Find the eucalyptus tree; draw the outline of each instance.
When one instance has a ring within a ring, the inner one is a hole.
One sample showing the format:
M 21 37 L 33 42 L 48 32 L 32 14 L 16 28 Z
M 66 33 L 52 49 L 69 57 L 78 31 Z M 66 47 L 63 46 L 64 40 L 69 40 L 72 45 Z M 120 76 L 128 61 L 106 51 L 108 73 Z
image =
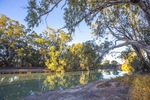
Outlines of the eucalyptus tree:
M 81 21 L 86 20 L 88 21 L 92 19 L 91 18 L 95 17 L 96 14 L 101 11 L 105 8 L 116 5 L 123 4 L 130 4 L 138 6 L 142 9 L 146 16 L 148 21 L 150 21 L 150 1 L 148 0 L 66 0 L 65 2 L 62 0 L 39 0 L 41 1 L 35 0 L 29 0 L 28 5 L 26 8 L 28 9 L 28 14 L 25 20 L 29 22 L 28 23 L 29 27 L 34 27 L 35 25 L 38 26 L 41 21 L 41 18 L 46 15 L 47 15 L 51 12 L 56 8 L 58 7 L 61 2 L 63 2 L 64 3 L 61 8 L 65 10 L 65 17 L 63 18 L 70 17 L 64 20 L 72 21 L 68 23 L 66 23 L 66 25 L 68 24 L 67 28 L 74 27 L 76 27 Z M 71 19 L 69 20 L 67 19 L 71 18 L 72 16 L 72 20 Z M 68 15 L 70 16 L 67 16 Z M 74 19 L 76 20 L 73 20 Z M 72 25 L 69 25 L 70 24 Z
M 87 62 L 86 62 L 90 70 L 91 69 L 96 69 L 99 65 L 100 67 L 100 65 L 102 58 L 103 57 L 99 57 L 100 56 L 99 49 L 102 49 L 100 48 L 102 47 L 97 44 L 96 43 L 94 40 L 89 40 L 91 41 L 85 41 L 87 42 L 83 43 L 83 52 L 84 50 L 83 55 L 84 53 L 85 57 L 87 57 Z M 99 58 L 97 59 L 95 61 L 95 58 L 97 58 L 97 57 Z
M 10 67 L 15 66 L 15 65 L 18 61 L 18 59 L 20 59 L 26 55 L 22 52 L 24 51 L 23 47 L 27 45 L 23 39 L 26 37 L 26 34 L 23 26 L 18 23 L 20 22 L 13 20 L 12 20 L 4 15 L 0 15 L 0 61 L 1 65 L 0 66 Z
M 128 4 L 125 5 L 121 4 L 120 5 L 116 5 L 103 10 L 103 12 L 101 12 L 101 14 L 98 19 L 93 22 L 94 24 L 92 25 L 93 29 L 93 34 L 99 35 L 101 37 L 102 35 L 102 37 L 106 35 L 106 33 L 114 37 L 114 42 L 110 41 L 109 42 L 111 43 L 105 51 L 110 50 L 114 48 L 124 46 L 128 46 L 128 45 L 134 49 L 143 66 L 143 70 L 146 69 L 150 70 L 149 69 L 149 65 L 148 62 L 150 62 L 150 60 L 149 59 L 146 61 L 141 52 L 141 49 L 145 50 L 146 54 L 147 52 L 147 57 L 149 58 L 149 44 L 150 40 L 149 33 L 149 26 L 146 20 L 143 18 L 142 13 L 139 8 L 139 7 Z M 96 29 L 100 29 L 99 31 Z
M 45 56 L 45 53 L 49 45 L 47 42 L 49 42 L 45 39 L 42 38 L 45 38 L 39 35 L 34 32 L 33 32 L 30 34 L 28 34 L 28 32 L 23 25 L 19 24 L 19 22 L 11 19 L 4 15 L 0 15 L 0 66 L 3 67 L 44 67 L 45 65 L 45 57 L 42 56 Z M 44 48 L 44 52 L 43 50 Z
M 115 48 L 129 45 L 133 47 L 141 62 L 143 66 L 143 70 L 145 69 L 149 69 L 149 65 L 141 53 L 141 49 L 145 51 L 147 53 L 147 57 L 150 58 L 150 46 L 149 42 L 150 38 L 149 39 L 150 23 L 150 1 L 148 0 L 66 0 L 65 2 L 62 0 L 42 0 L 38 2 L 36 1 L 38 0 L 30 0 L 27 7 L 28 11 L 28 14 L 25 20 L 28 22 L 29 27 L 39 26 L 38 25 L 42 20 L 42 16 L 46 16 L 56 8 L 58 7 L 61 2 L 63 2 L 62 9 L 64 9 L 64 17 L 65 23 L 64 28 L 67 28 L 70 32 L 74 32 L 76 27 L 83 21 L 89 26 L 93 29 L 93 33 L 100 37 L 102 37 L 107 35 L 109 35 L 105 33 L 109 33 L 115 38 L 115 42 L 106 41 L 105 43 L 100 44 L 103 48 L 102 47 L 99 51 L 101 52 L 102 56 L 108 51 Z M 117 41 L 121 41 L 124 43 L 117 43 Z
M 48 49 L 46 61 L 45 59 L 45 64 L 51 71 L 58 72 L 62 72 L 62 74 L 65 70 L 66 65 L 67 67 L 66 62 L 67 64 L 65 56 L 67 48 L 67 44 L 71 39 L 71 35 L 69 33 L 67 34 L 63 31 L 59 31 L 58 33 L 53 29 L 51 28 L 49 28 L 43 32 L 46 34 L 47 34 L 48 38 L 52 41 L 50 41 L 51 43 Z

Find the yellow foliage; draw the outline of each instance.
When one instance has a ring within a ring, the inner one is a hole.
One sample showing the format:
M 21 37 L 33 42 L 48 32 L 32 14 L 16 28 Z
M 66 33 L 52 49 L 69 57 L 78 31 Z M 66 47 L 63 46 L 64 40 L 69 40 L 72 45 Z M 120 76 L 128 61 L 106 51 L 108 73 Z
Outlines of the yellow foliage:
M 52 90 L 56 88 L 56 84 L 59 85 L 65 86 L 63 85 L 67 83 L 65 77 L 64 79 L 64 74 L 62 73 L 57 73 L 52 75 L 46 76 L 48 77 L 44 80 L 43 87 L 43 88 L 48 86 L 49 89 Z M 60 80 L 62 81 L 58 81 L 58 79 Z
M 95 23 L 92 23 L 91 26 L 93 28 L 96 26 Z
M 6 21 L 7 17 L 3 15 L 0 15 L 0 27 L 5 27 L 6 25 Z
M 69 49 L 71 50 L 68 50 L 72 53 L 77 54 L 82 52 L 82 49 L 83 47 L 81 43 L 76 43 L 78 44 L 73 44 Z
M 137 57 L 135 53 L 131 52 L 130 52 L 126 55 L 126 59 L 125 57 L 124 62 L 121 67 L 122 70 L 128 72 L 134 72 L 136 70 L 132 67 L 134 66 L 131 66 L 130 62 L 131 62 Z
M 130 65 L 128 60 L 127 60 L 122 64 L 121 68 L 123 71 L 130 72 L 134 72 L 134 68 Z
M 42 38 L 38 38 L 34 41 L 38 43 L 43 43 L 44 41 L 44 39 Z
M 66 34 L 64 31 L 60 31 L 59 36 L 60 39 L 62 44 L 64 44 L 70 40 L 70 35 Z
M 81 77 L 80 75 L 80 81 L 79 79 L 80 84 L 84 84 L 88 83 L 88 81 L 89 71 L 85 73 L 82 73 Z
M 40 54 L 46 54 L 46 50 L 45 49 L 41 49 L 39 50 Z
M 65 60 L 60 57 L 60 53 L 61 55 L 60 51 L 55 50 L 55 47 L 53 46 L 49 48 L 49 50 L 48 55 L 49 53 L 50 58 L 47 58 L 45 62 L 45 65 L 49 68 L 47 69 L 51 69 L 53 71 L 58 72 L 62 72 L 63 73 L 64 72 L 64 68 L 66 65 L 66 64 Z
M 49 49 L 50 52 L 55 50 L 55 47 L 53 46 L 52 45 Z

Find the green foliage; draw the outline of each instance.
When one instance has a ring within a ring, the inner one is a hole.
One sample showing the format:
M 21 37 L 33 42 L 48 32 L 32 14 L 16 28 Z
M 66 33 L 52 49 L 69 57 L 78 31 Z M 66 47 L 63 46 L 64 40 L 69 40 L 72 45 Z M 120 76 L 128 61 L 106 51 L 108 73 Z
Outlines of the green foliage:
M 95 69 L 98 65 L 99 67 L 101 60 L 101 56 L 97 59 L 95 59 L 99 56 L 100 56 L 98 51 L 100 48 L 97 44 L 92 41 L 88 41 L 84 43 L 79 43 L 68 46 L 67 43 L 71 41 L 72 39 L 71 34 L 67 33 L 65 33 L 62 29 L 58 32 L 55 30 L 49 27 L 40 34 L 37 34 L 37 33 L 33 31 L 33 32 L 27 34 L 24 27 L 22 26 L 16 21 L 10 19 L 5 16 L 1 16 L 0 23 L 1 21 L 1 27 L 0 32 L 3 34 L 0 34 L 0 43 L 1 41 L 0 48 L 0 63 L 2 67 L 46 67 L 52 71 L 55 72 L 59 72 L 63 73 L 66 71 L 73 71 L 86 70 Z
M 98 46 L 90 41 L 86 42 L 82 44 L 80 43 L 74 44 L 70 46 L 67 46 L 67 42 L 72 38 L 69 39 L 70 35 L 68 33 L 69 37 L 68 35 L 60 32 L 57 36 L 60 36 L 54 41 L 58 44 L 55 44 L 49 48 L 48 57 L 45 62 L 46 66 L 53 71 L 60 71 L 58 72 L 65 71 L 72 71 L 85 70 L 94 69 L 98 66 L 100 62 L 100 57 L 95 63 L 94 61 L 98 55 L 96 51 L 98 48 Z
M 149 48 L 149 43 L 150 38 L 148 34 L 149 32 L 149 19 L 146 20 L 146 18 L 142 16 L 144 15 L 140 8 L 145 12 L 145 15 L 149 16 L 149 12 L 146 12 L 147 11 L 142 9 L 148 8 L 146 7 L 150 5 L 148 3 L 146 4 L 147 1 L 142 1 L 141 3 L 137 3 L 133 6 L 133 1 L 127 1 L 130 3 L 123 3 L 120 1 L 116 0 L 110 1 L 112 0 L 66 0 L 65 2 L 62 0 L 53 0 L 47 1 L 39 0 L 41 1 L 35 0 L 30 0 L 27 7 L 28 13 L 26 17 L 26 21 L 28 22 L 28 26 L 31 27 L 37 26 L 41 22 L 42 16 L 47 15 L 54 9 L 58 7 L 58 3 L 59 5 L 61 1 L 65 5 L 61 6 L 64 11 L 64 15 L 65 25 L 64 27 L 68 29 L 70 33 L 74 32 L 76 28 L 80 23 L 84 21 L 92 30 L 92 34 L 98 36 L 102 41 L 105 36 L 109 37 L 113 36 L 113 38 L 104 40 L 104 43 L 100 43 L 102 46 L 104 50 L 100 51 L 102 52 L 102 56 L 110 50 L 119 47 L 129 45 L 131 45 L 140 49 L 142 49 L 146 51 L 149 56 L 149 50 L 146 48 Z M 144 64 L 148 66 L 147 63 L 142 63 L 144 67 Z M 148 55 L 148 63 L 150 58 Z M 138 54 L 142 52 L 140 51 L 139 50 Z M 117 41 L 121 41 L 122 42 L 117 42 Z M 139 45 L 138 43 L 140 43 L 140 47 Z M 145 58 L 144 61 L 145 62 Z
M 141 65 L 138 58 L 134 52 L 135 51 L 133 51 L 129 49 L 129 50 L 122 53 L 121 57 L 124 61 L 124 63 L 122 65 L 122 70 L 125 71 L 130 72 L 139 71 L 137 70 L 141 69 Z
M 101 63 L 101 67 L 110 68 L 117 68 L 117 67 L 119 63 L 115 60 L 112 60 L 110 63 L 110 60 L 104 60 L 102 64 Z
M 94 41 L 88 41 L 84 43 L 83 44 L 83 50 L 84 48 L 83 52 L 84 50 L 84 55 L 88 58 L 87 63 L 87 64 L 89 67 L 89 69 L 94 69 L 98 66 L 100 65 L 102 58 L 99 53 L 99 51 L 101 48 L 101 47 L 97 45 Z M 96 59 L 97 58 L 99 59 Z
M 118 65 L 118 62 L 116 60 L 112 60 L 111 63 L 111 64 L 115 66 L 116 65 Z
M 3 67 L 45 67 L 44 63 L 45 59 L 44 57 L 46 54 L 47 49 L 49 41 L 38 35 L 36 34 L 38 33 L 33 32 L 30 34 L 25 33 L 27 32 L 24 26 L 19 24 L 19 22 L 17 21 L 12 20 L 8 18 L 4 15 L 1 15 L 0 20 L 1 24 L 0 29 L 1 34 L 0 35 L 0 66 Z
M 76 71 L 77 70 L 87 70 L 94 69 L 99 66 L 100 62 L 101 62 L 101 58 L 99 56 L 99 60 L 98 58 L 95 62 L 95 60 L 99 55 L 97 51 L 99 47 L 91 41 L 88 41 L 82 44 L 80 43 L 71 45 L 69 48 L 67 57 L 70 58 L 66 61 L 68 61 L 67 66 L 68 64 L 69 68 Z
M 50 46 L 48 51 L 48 55 L 46 59 L 45 64 L 48 68 L 55 72 L 64 72 L 65 70 L 65 66 L 67 66 L 67 64 L 65 56 L 67 48 L 67 41 L 68 43 L 71 39 L 71 38 L 70 34 L 66 34 L 64 31 L 60 31 L 57 35 L 57 32 L 56 34 L 54 30 L 49 28 L 49 29 L 45 31 L 46 35 L 47 33 L 48 35 L 51 40 L 51 46 Z M 51 33 L 49 32 L 54 31 Z
M 0 34 L 1 32 L 0 39 L 0 66 L 5 66 L 10 67 L 14 65 L 16 61 L 17 63 L 20 58 L 21 59 L 27 55 L 24 52 L 24 51 L 23 47 L 27 45 L 25 41 L 27 40 L 21 40 L 26 38 L 26 35 L 24 31 L 23 26 L 20 25 L 18 21 L 15 21 L 10 19 L 3 15 L 0 15 L 0 23 L 1 21 L 0 28 Z M 19 58 L 19 59 L 15 59 L 18 58 Z

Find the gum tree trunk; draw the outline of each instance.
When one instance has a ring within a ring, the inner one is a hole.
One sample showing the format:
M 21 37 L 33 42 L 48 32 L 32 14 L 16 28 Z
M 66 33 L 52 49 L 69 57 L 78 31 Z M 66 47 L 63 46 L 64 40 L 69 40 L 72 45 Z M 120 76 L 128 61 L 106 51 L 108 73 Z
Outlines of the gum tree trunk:
M 139 1 L 138 5 L 145 13 L 145 15 L 148 21 L 148 22 L 150 26 L 150 1 L 148 0 L 139 0 L 140 2 Z
M 136 53 L 142 65 L 142 71 L 148 70 L 149 72 L 150 70 L 150 68 L 148 63 L 143 56 L 139 48 L 134 45 L 132 45 L 132 46 Z

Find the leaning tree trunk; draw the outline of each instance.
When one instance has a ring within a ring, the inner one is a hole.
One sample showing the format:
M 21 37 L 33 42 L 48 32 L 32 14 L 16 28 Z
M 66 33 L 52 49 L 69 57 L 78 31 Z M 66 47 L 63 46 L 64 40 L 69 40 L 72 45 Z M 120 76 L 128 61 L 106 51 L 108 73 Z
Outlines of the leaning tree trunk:
M 134 45 L 132 45 L 132 46 L 136 53 L 139 59 L 141 64 L 142 64 L 142 71 L 145 71 L 146 68 L 149 72 L 150 70 L 149 65 L 143 56 L 139 48 Z
M 149 62 L 150 63 L 150 57 L 146 51 L 147 57 L 148 58 Z M 150 64 L 149 64 L 150 65 Z
M 129 40 L 127 40 L 127 43 L 132 44 L 130 45 L 135 46 L 139 48 L 144 50 L 144 51 L 148 54 L 146 55 L 150 57 L 150 46 L 147 44 L 141 41 Z
M 140 1 L 137 3 L 138 5 L 143 11 L 144 12 L 147 19 L 149 26 L 150 24 L 150 1 L 148 0 L 130 0 L 133 1 Z

